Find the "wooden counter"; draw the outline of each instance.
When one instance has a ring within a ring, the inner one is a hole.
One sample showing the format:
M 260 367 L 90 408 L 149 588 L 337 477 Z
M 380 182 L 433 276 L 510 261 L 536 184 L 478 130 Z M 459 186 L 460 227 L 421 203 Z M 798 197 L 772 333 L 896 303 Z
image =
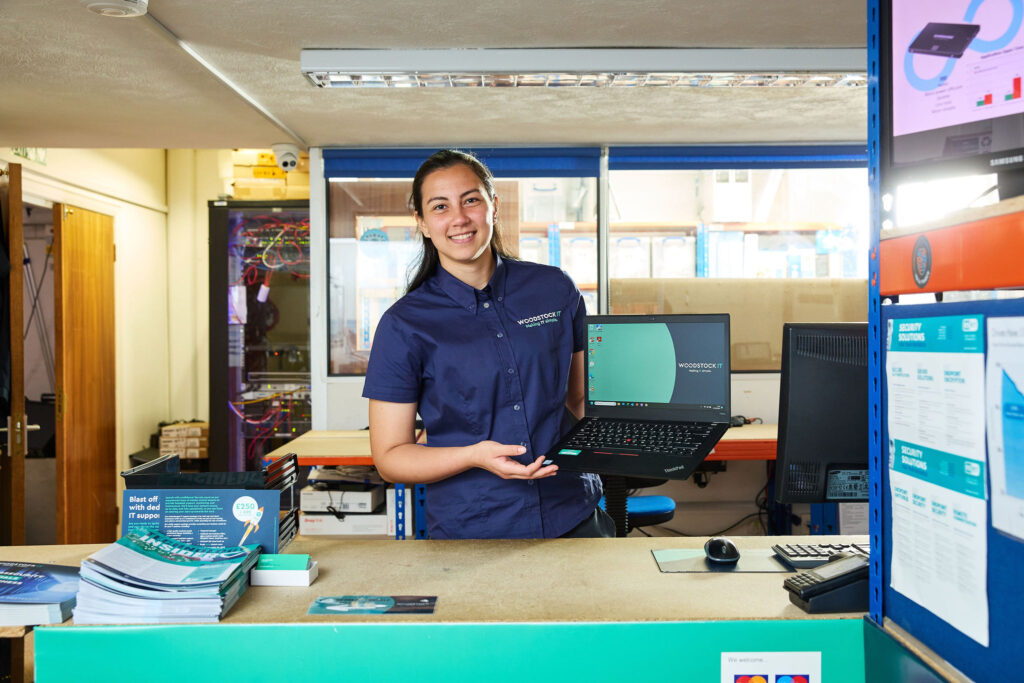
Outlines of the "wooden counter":
M 660 573 L 652 549 L 701 548 L 706 538 L 653 538 L 403 542 L 296 539 L 287 552 L 308 552 L 319 563 L 320 577 L 309 588 L 251 587 L 220 625 L 130 626 L 63 626 L 35 628 L 37 681 L 57 681 L 73 670 L 77 680 L 181 680 L 198 670 L 235 680 L 297 680 L 304 675 L 322 677 L 324 671 L 379 680 L 381 670 L 425 680 L 452 679 L 451 661 L 458 661 L 458 674 L 506 680 L 564 669 L 563 680 L 604 679 L 607 672 L 636 673 L 635 664 L 648 673 L 688 672 L 696 680 L 718 680 L 722 652 L 775 651 L 821 651 L 824 680 L 863 681 L 861 614 L 808 615 L 790 603 L 782 584 L 787 573 Z M 436 613 L 430 615 L 306 615 L 314 598 L 329 595 L 437 595 Z M 74 564 L 100 546 L 0 547 L 0 558 Z M 768 549 L 773 538 L 735 537 L 739 550 Z M 153 657 L 169 660 L 153 671 Z M 145 653 L 146 661 L 133 661 L 132 652 Z M 119 667 L 113 672 L 104 657 Z

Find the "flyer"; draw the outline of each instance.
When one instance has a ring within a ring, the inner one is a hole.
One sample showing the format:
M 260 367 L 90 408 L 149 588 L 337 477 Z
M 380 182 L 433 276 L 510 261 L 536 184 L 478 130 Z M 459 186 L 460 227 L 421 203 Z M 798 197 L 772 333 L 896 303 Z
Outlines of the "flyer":
M 986 647 L 989 640 L 987 581 L 984 328 L 982 315 L 968 315 L 889 320 L 887 330 L 886 363 L 889 475 L 892 510 L 892 554 L 890 586 Z
M 992 526 L 996 529 L 1019 539 L 1024 539 L 1024 317 L 1002 317 L 987 319 L 988 349 L 986 375 L 988 438 L 991 485 Z

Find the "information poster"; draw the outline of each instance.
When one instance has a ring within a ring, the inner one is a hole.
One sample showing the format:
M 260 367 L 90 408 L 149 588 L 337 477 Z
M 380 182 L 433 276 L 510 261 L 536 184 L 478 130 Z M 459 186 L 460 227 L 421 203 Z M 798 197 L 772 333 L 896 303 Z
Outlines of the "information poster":
M 989 641 L 987 582 L 984 337 L 983 315 L 889 320 L 886 363 L 890 494 L 892 502 L 892 538 L 891 587 L 986 647 Z
M 1020 539 L 1024 539 L 1024 317 L 988 318 L 988 337 L 989 343 L 986 373 L 989 459 L 992 490 L 992 524 L 994 528 Z

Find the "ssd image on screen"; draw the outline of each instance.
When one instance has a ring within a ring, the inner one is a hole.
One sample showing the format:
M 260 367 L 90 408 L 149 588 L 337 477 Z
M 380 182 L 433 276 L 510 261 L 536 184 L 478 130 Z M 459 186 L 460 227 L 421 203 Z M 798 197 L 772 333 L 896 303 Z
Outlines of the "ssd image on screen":
M 932 55 L 946 57 L 960 58 L 977 35 L 980 30 L 980 25 L 972 24 L 931 23 L 927 24 L 907 50 L 912 53 Z

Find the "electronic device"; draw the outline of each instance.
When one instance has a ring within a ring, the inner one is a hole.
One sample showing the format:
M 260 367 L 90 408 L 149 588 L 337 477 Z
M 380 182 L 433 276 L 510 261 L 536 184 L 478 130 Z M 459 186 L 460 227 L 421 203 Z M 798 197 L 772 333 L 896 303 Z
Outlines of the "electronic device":
M 951 9 L 940 11 L 936 5 L 915 0 L 883 0 L 881 11 L 881 65 L 881 112 L 887 124 L 880 127 L 892 133 L 881 141 L 882 183 L 886 192 L 905 182 L 996 172 L 1000 200 L 1024 194 L 1024 102 L 1020 53 L 1024 48 L 1024 28 L 1011 3 L 963 3 L 962 14 Z
M 546 464 L 556 463 L 561 469 L 615 475 L 684 479 L 690 476 L 728 429 L 730 417 L 729 315 L 708 315 L 586 316 L 587 342 L 585 349 L 585 416 L 547 454 Z
M 775 496 L 778 503 L 852 502 L 868 500 L 868 323 L 785 323 L 783 333 Z
M 739 560 L 740 556 L 739 551 L 735 545 L 730 539 L 723 537 L 713 537 L 706 542 L 704 548 L 708 562 L 716 564 L 734 564 Z
M 784 582 L 784 587 L 789 593 L 790 601 L 809 613 L 866 611 L 868 607 L 869 558 L 865 555 L 841 553 L 825 564 L 813 569 L 805 570 L 787 578 Z
M 843 543 L 831 544 L 776 544 L 771 548 L 777 558 L 790 567 L 797 570 L 815 568 L 828 562 L 830 558 L 842 552 L 869 555 L 870 547 L 865 539 L 864 543 L 847 544 Z
M 912 42 L 908 49 L 910 53 L 924 54 L 942 57 L 960 58 L 978 33 L 981 27 L 976 24 L 956 24 L 929 22 Z

